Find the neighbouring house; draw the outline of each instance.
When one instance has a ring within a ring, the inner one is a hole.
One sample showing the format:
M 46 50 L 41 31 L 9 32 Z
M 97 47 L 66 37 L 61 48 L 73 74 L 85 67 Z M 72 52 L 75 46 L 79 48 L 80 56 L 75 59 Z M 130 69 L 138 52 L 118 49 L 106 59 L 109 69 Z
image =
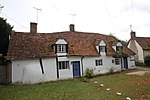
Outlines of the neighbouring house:
M 144 57 L 147 57 L 145 56 L 150 55 L 150 37 L 136 37 L 136 32 L 132 31 L 131 31 L 130 35 L 131 33 L 131 38 L 128 43 L 128 48 L 129 48 L 133 51 L 135 52 L 135 61 L 137 62 L 144 63 Z
M 87 68 L 93 69 L 95 74 L 95 75 L 108 73 L 111 68 L 113 67 L 115 71 L 118 71 L 135 68 L 134 56 L 134 52 L 133 52 L 114 37 L 112 36 L 95 33 L 81 32 L 75 31 L 75 27 L 74 24 L 70 24 L 70 31 L 59 32 L 49 33 L 37 33 L 37 23 L 30 23 L 31 28 L 29 32 L 16 32 L 12 33 L 10 40 L 8 53 L 7 60 L 8 60 L 7 77 L 12 83 L 18 82 L 30 84 L 41 82 L 57 80 L 71 78 L 85 76 L 85 72 Z

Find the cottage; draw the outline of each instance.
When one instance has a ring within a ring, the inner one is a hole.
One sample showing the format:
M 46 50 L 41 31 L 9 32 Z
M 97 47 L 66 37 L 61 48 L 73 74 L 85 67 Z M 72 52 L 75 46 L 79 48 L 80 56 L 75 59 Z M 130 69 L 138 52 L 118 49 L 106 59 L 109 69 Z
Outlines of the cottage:
M 109 69 L 113 67 L 115 71 L 119 71 L 127 69 L 131 69 L 135 67 L 134 57 L 134 53 L 130 49 L 125 46 L 113 36 L 105 35 L 97 33 L 93 33 L 81 32 L 75 31 L 75 27 L 72 23 L 70 26 L 70 31 L 50 33 L 37 33 L 37 23 L 31 23 L 31 27 L 30 32 L 14 32 L 11 36 L 8 53 L 7 59 L 9 62 L 7 70 L 8 78 L 12 83 L 17 82 L 32 84 L 40 82 L 50 81 L 55 80 L 71 78 L 84 76 L 87 68 L 93 69 L 95 74 L 104 74 L 109 72 Z
M 138 62 L 144 63 L 144 57 L 147 57 L 145 56 L 150 55 L 150 37 L 136 37 L 136 32 L 131 31 L 130 35 L 131 33 L 131 38 L 128 43 L 128 48 L 129 48 L 133 51 L 135 52 L 135 61 Z

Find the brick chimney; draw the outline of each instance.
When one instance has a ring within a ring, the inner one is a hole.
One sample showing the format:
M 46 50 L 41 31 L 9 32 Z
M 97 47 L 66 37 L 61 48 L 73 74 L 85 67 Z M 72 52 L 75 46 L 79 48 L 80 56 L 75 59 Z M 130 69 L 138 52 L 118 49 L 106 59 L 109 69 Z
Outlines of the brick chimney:
M 74 32 L 75 30 L 75 25 L 74 24 L 70 24 L 69 27 L 71 32 Z
M 134 39 L 136 36 L 136 32 L 132 31 L 130 32 L 131 38 L 132 39 Z
M 32 34 L 36 34 L 37 32 L 37 23 L 31 22 L 30 25 L 30 33 Z

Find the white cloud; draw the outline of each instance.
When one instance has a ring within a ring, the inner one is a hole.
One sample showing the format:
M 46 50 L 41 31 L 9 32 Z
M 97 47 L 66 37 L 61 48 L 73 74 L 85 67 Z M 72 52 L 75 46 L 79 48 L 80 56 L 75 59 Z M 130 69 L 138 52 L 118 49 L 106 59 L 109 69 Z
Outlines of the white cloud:
M 69 29 L 69 24 L 72 23 L 72 18 L 70 14 L 76 14 L 75 19 L 75 27 L 76 31 L 95 32 L 106 34 L 113 33 L 119 38 L 125 40 L 129 39 L 130 37 L 130 29 L 129 25 L 132 24 L 133 26 L 133 30 L 136 31 L 138 36 L 149 36 L 150 16 L 150 1 L 146 0 L 133 0 L 133 7 L 132 4 L 132 0 L 20 0 L 14 0 L 12 1 L 2 0 L 1 4 L 5 6 L 5 9 L 3 9 L 2 13 L 6 14 L 9 18 L 0 14 L 3 17 L 8 18 L 10 24 L 14 25 L 14 29 L 17 31 L 29 31 L 29 23 L 34 21 L 35 23 L 36 19 L 36 10 L 32 8 L 34 7 L 41 8 L 42 10 L 39 14 L 38 31 L 43 32 L 49 32 L 68 31 Z M 15 22 L 16 21 L 22 24 L 22 25 L 19 24 Z M 10 17 L 11 18 L 15 20 L 15 21 L 11 20 Z

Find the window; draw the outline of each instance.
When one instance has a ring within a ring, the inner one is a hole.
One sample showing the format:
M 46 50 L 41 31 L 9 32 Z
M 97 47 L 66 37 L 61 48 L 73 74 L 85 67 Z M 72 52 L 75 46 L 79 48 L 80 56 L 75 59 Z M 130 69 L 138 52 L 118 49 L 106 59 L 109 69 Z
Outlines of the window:
M 106 52 L 106 46 L 99 46 L 99 51 L 102 52 Z
M 122 51 L 123 49 L 123 47 L 121 46 L 116 46 L 116 51 Z
M 114 63 L 114 59 L 113 58 L 112 63 Z
M 102 59 L 98 60 L 95 60 L 96 67 L 97 66 L 103 65 L 103 63 Z
M 66 46 L 68 45 L 62 44 L 58 44 L 57 46 L 56 44 L 57 50 L 58 53 L 63 52 L 65 53 L 67 51 L 66 48 L 67 50 Z
M 61 61 L 57 63 L 59 64 L 58 65 L 59 69 L 69 69 L 69 61 Z
M 118 65 L 120 64 L 120 59 L 119 58 L 115 58 L 115 64 Z

